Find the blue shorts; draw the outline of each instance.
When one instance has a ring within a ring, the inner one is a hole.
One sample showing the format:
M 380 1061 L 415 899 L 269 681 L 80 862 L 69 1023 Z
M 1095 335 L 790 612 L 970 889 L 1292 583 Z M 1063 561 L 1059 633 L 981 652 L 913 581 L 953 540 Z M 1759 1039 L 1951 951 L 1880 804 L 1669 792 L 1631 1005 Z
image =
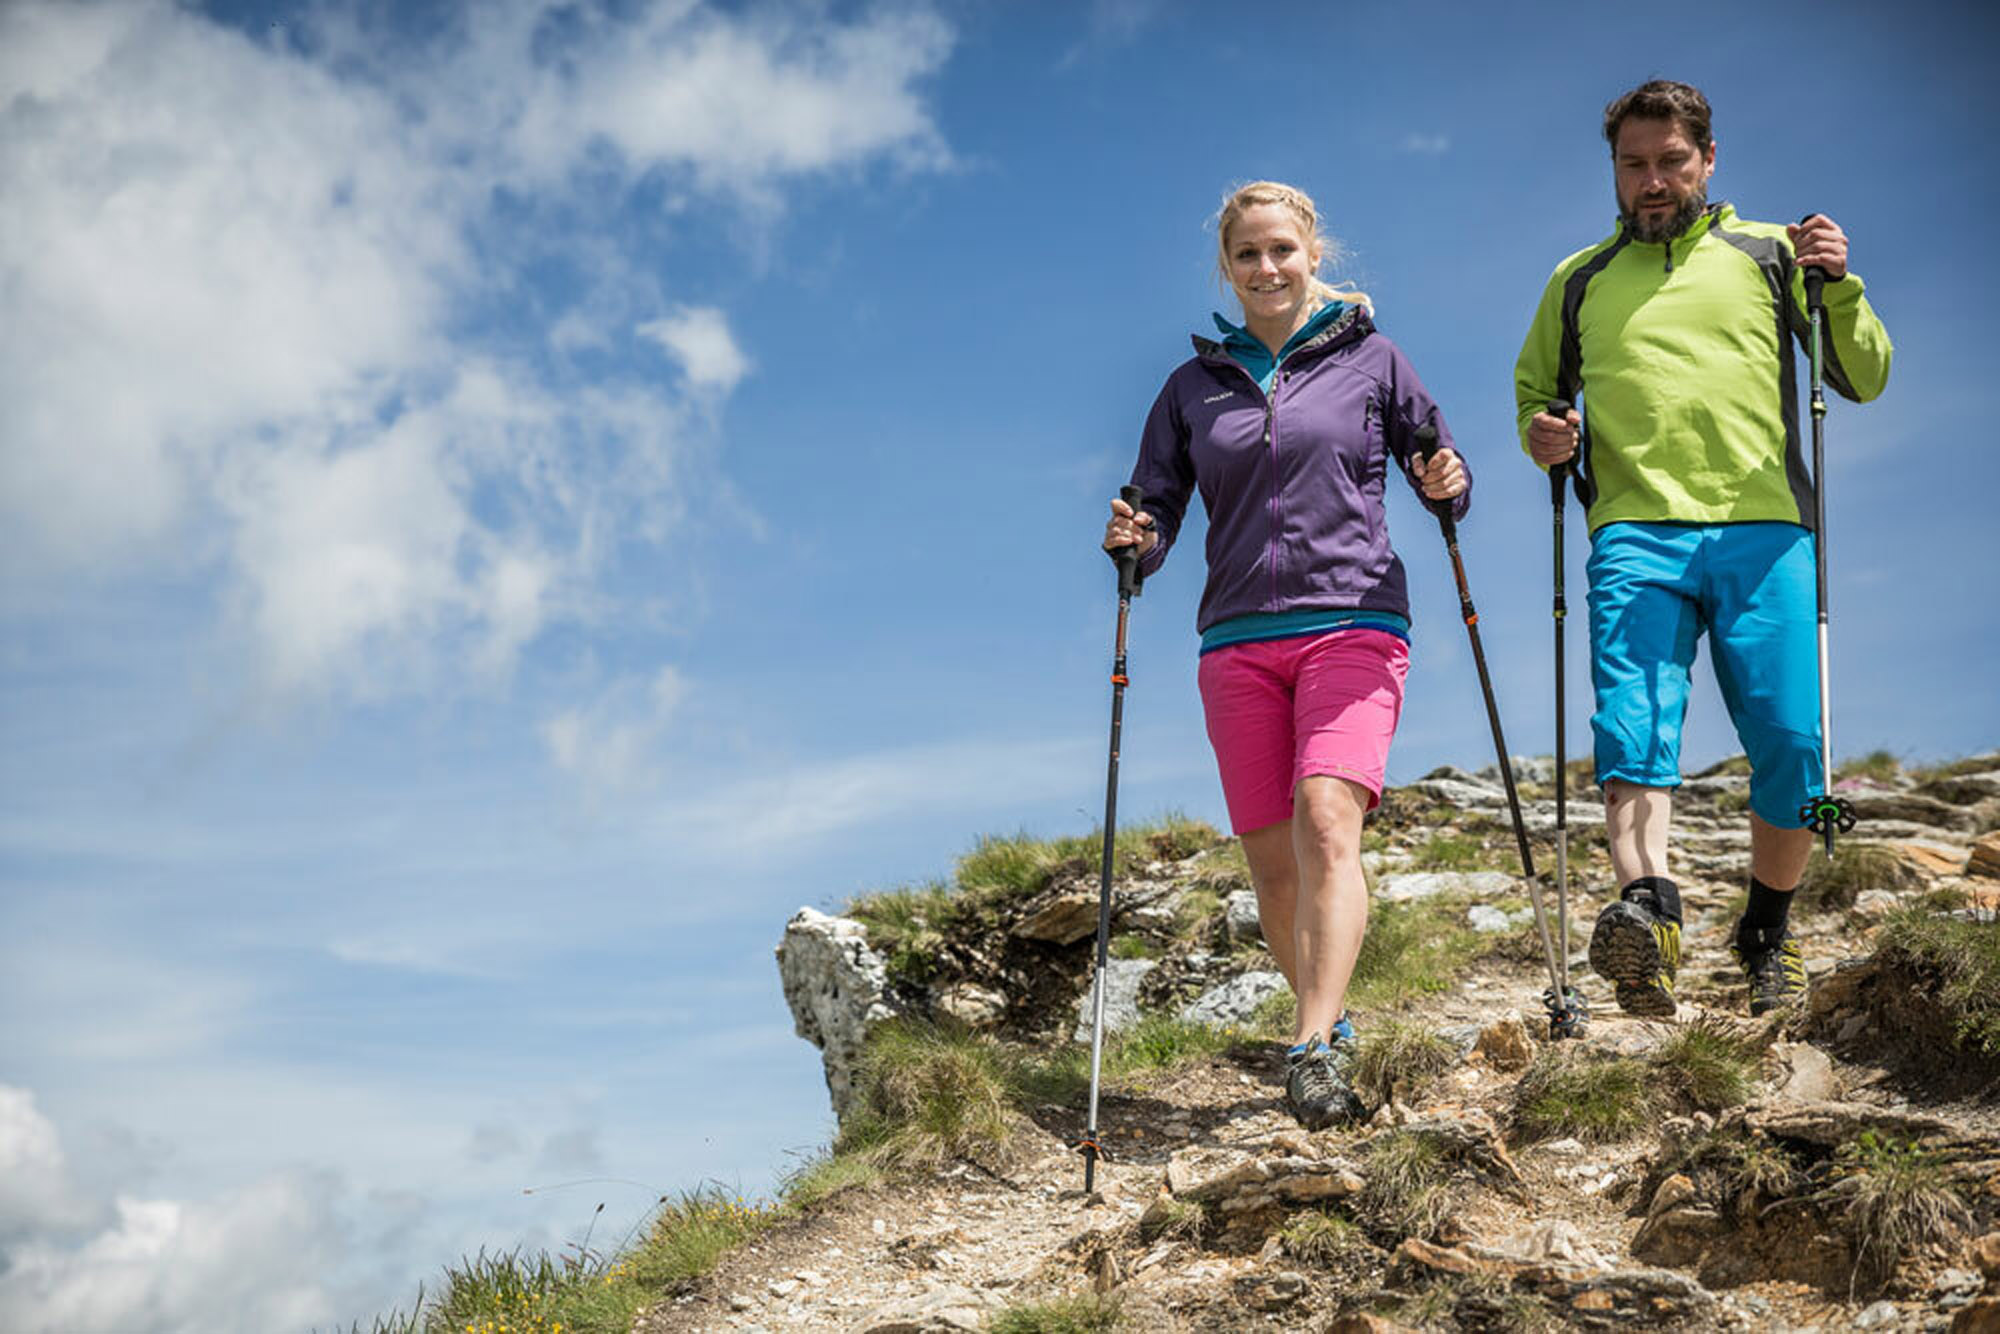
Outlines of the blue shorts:
M 1767 522 L 1693 525 L 1617 522 L 1594 532 L 1587 570 L 1596 712 L 1592 720 L 1597 778 L 1665 788 L 1678 787 L 1680 744 L 1698 638 L 1707 632 L 1718 685 L 1752 769 L 1750 804 L 1755 813 L 1776 828 L 1801 828 L 1800 807 L 1821 790 L 1815 553 L 1811 532 L 1793 523 Z

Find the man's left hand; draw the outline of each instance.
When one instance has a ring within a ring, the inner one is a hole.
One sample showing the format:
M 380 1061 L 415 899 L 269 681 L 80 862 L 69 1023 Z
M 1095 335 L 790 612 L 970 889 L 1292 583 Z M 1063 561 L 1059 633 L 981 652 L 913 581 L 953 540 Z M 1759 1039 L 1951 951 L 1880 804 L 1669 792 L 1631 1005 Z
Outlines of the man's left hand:
M 1799 267 L 1817 266 L 1824 270 L 1829 281 L 1840 281 L 1847 274 L 1848 239 L 1837 223 L 1824 215 L 1814 214 L 1801 223 L 1787 225 L 1788 235 L 1793 245 Z

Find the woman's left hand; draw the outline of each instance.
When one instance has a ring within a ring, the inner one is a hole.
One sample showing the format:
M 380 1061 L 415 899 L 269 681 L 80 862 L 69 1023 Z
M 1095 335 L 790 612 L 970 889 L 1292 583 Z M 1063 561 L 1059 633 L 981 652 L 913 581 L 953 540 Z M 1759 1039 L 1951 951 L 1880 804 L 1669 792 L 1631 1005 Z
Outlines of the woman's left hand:
M 1437 450 L 1427 465 L 1420 455 L 1413 455 L 1413 470 L 1427 499 L 1434 501 L 1449 500 L 1463 493 L 1467 487 L 1467 477 L 1461 460 L 1453 449 L 1447 447 Z

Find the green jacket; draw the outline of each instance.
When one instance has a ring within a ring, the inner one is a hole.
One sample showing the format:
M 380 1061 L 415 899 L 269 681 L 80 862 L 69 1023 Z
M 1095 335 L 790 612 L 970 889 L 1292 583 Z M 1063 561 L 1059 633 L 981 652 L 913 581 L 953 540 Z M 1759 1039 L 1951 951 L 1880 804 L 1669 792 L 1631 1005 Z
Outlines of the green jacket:
M 1810 335 L 1801 272 L 1783 226 L 1739 219 L 1727 203 L 1713 205 L 1684 233 L 1666 244 L 1635 242 L 1624 229 L 1556 266 L 1516 363 L 1517 418 L 1525 449 L 1529 420 L 1553 398 L 1584 402 L 1583 490 L 1590 528 L 1628 520 L 1703 523 L 1767 520 L 1812 524 L 1812 484 L 1801 449 L 1798 384 L 1787 335 L 1805 345 Z M 1885 386 L 1893 347 L 1865 297 L 1863 281 L 1852 273 L 1825 286 L 1824 382 L 1857 403 L 1878 397 Z

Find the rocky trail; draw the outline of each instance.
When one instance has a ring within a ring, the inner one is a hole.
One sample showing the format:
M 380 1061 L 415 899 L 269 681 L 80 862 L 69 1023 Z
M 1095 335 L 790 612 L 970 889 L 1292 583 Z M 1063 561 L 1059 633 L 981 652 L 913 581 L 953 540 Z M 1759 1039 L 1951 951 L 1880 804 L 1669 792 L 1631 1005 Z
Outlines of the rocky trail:
M 1308 1135 L 1283 1110 L 1280 1046 L 1267 1038 L 1106 1085 L 1097 1193 L 1081 1193 L 1081 1099 L 1026 1105 L 1006 1152 L 839 1193 L 797 1219 L 762 1233 L 633 1326 L 644 1333 L 816 1329 L 888 1334 L 984 1329 L 1313 1330 L 1644 1328 L 2000 1331 L 2000 1059 L 1956 1040 L 1947 980 L 1876 947 L 1885 923 L 1917 909 L 2000 932 L 2000 762 L 2000 754 L 1940 776 L 1893 773 L 1851 784 L 1864 879 L 1821 887 L 1816 909 L 1793 914 L 1814 986 L 1801 1007 L 1752 1021 L 1741 973 L 1725 947 L 1748 873 L 1744 778 L 1727 767 L 1690 781 L 1677 808 L 1673 855 L 1688 914 L 1678 1016 L 1670 1025 L 1621 1015 L 1581 954 L 1608 879 L 1594 791 L 1572 798 L 1572 977 L 1593 1010 L 1587 1037 L 1551 1053 L 1538 997 L 1547 980 L 1519 877 L 1506 874 L 1513 848 L 1495 776 L 1443 771 L 1392 793 L 1369 823 L 1374 901 L 1445 913 L 1483 941 L 1449 977 L 1354 1012 L 1362 1033 L 1428 1033 L 1442 1060 L 1380 1067 L 1363 1090 L 1369 1121 Z M 867 1033 L 898 1016 L 948 1021 L 1014 1041 L 1072 1041 L 1087 978 L 1096 878 L 1073 869 L 981 926 L 932 940 L 920 983 L 887 967 L 862 923 L 802 911 L 779 954 L 800 1031 L 823 1048 L 836 1110 L 848 1108 Z M 1157 1011 L 1247 1027 L 1274 988 L 1240 885 L 1214 870 L 1224 848 L 1144 862 L 1117 882 L 1116 930 L 1155 940 L 1144 956 L 1115 959 L 1127 1027 Z M 1741 1096 L 1655 1102 L 1641 1125 L 1557 1133 L 1529 1114 L 1528 1084 L 1580 1066 L 1672 1083 L 1688 1054 L 1709 1039 L 1753 1055 Z M 1554 821 L 1547 761 L 1523 763 L 1539 859 Z M 1441 835 L 1481 866 L 1437 868 Z M 1047 1314 L 1068 1298 L 1072 1324 Z

